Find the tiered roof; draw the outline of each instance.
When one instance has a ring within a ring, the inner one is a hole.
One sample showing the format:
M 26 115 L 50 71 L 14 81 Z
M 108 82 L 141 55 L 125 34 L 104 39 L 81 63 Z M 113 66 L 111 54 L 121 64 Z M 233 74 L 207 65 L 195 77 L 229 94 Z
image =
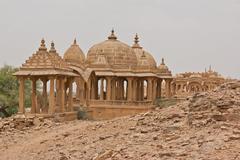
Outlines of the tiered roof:
M 37 52 L 30 57 L 22 66 L 19 71 L 14 74 L 14 75 L 19 76 L 33 76 L 52 75 L 61 75 L 74 76 L 78 76 L 71 71 L 73 70 L 69 68 L 67 64 L 58 54 L 55 49 L 53 41 L 51 44 L 51 48 L 49 52 L 47 50 L 44 39 L 42 39 L 41 44 Z

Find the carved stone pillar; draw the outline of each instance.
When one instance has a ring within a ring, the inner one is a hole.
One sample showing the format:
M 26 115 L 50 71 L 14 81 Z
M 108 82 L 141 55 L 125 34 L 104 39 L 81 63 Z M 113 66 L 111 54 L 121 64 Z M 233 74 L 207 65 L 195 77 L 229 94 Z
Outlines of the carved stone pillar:
M 100 80 L 101 84 L 100 85 L 100 100 L 104 100 L 104 82 L 102 77 Z
M 141 80 L 141 100 L 144 101 L 144 80 Z
M 56 85 L 55 83 L 56 87 L 56 104 L 54 105 L 57 105 L 59 107 L 61 103 L 61 85 L 59 77 L 57 80 L 56 78 Z M 58 111 L 60 111 L 60 108 L 58 108 Z
M 96 99 L 96 86 L 95 83 L 96 85 L 96 81 L 94 78 L 91 83 L 91 99 Z
M 127 85 L 127 99 L 128 101 L 132 101 L 132 91 L 133 89 L 132 88 L 133 78 L 129 77 L 128 79 L 127 77 L 127 82 L 128 80 Z
M 69 87 L 68 100 L 68 109 L 69 111 L 73 111 L 73 82 L 71 78 L 69 81 Z
M 18 113 L 22 114 L 25 113 L 25 104 L 24 106 L 25 102 L 24 104 L 25 100 L 25 96 L 24 81 L 25 81 L 24 78 L 21 77 L 19 80 L 19 106 Z
M 164 80 L 166 81 L 166 97 L 169 98 L 171 97 L 171 79 Z
M 133 79 L 132 88 L 132 100 L 135 101 L 137 100 L 137 96 L 136 92 L 137 86 L 137 80 L 135 79 Z
M 43 82 L 43 88 L 42 95 L 43 101 L 42 112 L 46 113 L 47 111 L 48 106 L 46 105 L 48 105 L 47 102 L 47 80 L 48 79 L 44 78 L 40 80 Z M 40 108 L 38 108 L 37 111 L 38 114 L 40 112 Z
M 121 78 L 120 83 L 120 99 L 123 100 L 124 100 L 124 82 Z
M 148 89 L 147 87 L 148 91 L 148 94 L 147 99 L 150 101 L 152 101 L 152 90 L 153 86 L 152 83 L 152 78 L 149 78 L 148 81 Z
M 157 92 L 157 98 L 161 98 L 162 94 L 162 79 L 160 79 L 159 81 L 158 79 L 157 89 L 158 87 Z
M 106 98 L 108 101 L 111 100 L 111 88 L 112 90 L 111 85 L 111 77 L 107 77 L 107 88 L 106 92 L 107 92 Z
M 34 114 L 36 113 L 37 97 L 36 96 L 36 80 L 34 77 L 32 80 L 32 93 L 31 98 L 32 104 L 31 109 L 31 113 Z
M 152 83 L 153 81 L 152 95 L 153 93 L 152 98 L 153 103 L 154 102 L 156 98 L 157 88 L 157 84 L 156 86 L 157 82 L 156 84 L 156 79 L 153 79 Z
M 134 100 L 139 101 L 140 97 L 140 91 L 139 93 L 140 84 L 138 79 L 136 80 L 135 93 L 136 99 Z
M 65 112 L 65 78 L 61 78 L 60 83 L 61 81 L 61 107 L 60 105 L 61 112 Z
M 116 100 L 116 80 L 114 78 L 112 81 L 112 100 Z
M 54 81 L 55 81 L 54 77 L 50 77 L 50 87 L 49 102 L 49 108 L 48 113 L 52 114 L 55 113 L 55 100 L 54 85 L 55 87 Z

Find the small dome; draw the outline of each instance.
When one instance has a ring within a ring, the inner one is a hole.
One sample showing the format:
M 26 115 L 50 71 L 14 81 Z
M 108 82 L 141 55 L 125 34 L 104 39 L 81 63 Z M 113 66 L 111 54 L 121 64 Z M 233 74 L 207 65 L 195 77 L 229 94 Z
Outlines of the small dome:
M 138 58 L 138 67 L 149 67 L 149 63 L 147 58 L 144 54 Z
M 112 32 L 110 36 L 109 35 L 108 40 L 105 41 L 95 45 L 90 48 L 87 55 L 87 65 L 88 63 L 89 67 L 92 67 L 96 65 L 96 61 L 98 61 L 100 56 L 106 58 L 106 62 L 114 69 L 114 68 L 123 69 L 127 69 L 132 68 L 132 67 L 137 65 L 137 58 L 135 53 L 131 47 L 124 43 L 116 39 L 118 38 L 114 35 L 114 31 L 112 29 Z
M 137 39 L 139 39 L 137 34 L 136 34 L 134 43 L 132 47 L 134 51 L 136 54 L 136 56 L 138 61 L 138 65 L 139 67 L 143 67 L 147 68 L 146 67 L 151 69 L 155 69 L 157 65 L 156 66 L 156 62 L 155 60 L 151 54 L 143 50 L 141 46 L 138 44 L 139 40 Z
M 164 58 L 162 58 L 162 62 L 159 66 L 158 69 L 162 71 L 169 71 L 168 67 L 165 65 Z
M 83 64 L 85 61 L 85 56 L 83 52 L 79 46 L 76 41 L 76 39 L 75 39 L 73 44 L 68 48 L 64 55 L 64 60 L 67 62 L 74 63 Z

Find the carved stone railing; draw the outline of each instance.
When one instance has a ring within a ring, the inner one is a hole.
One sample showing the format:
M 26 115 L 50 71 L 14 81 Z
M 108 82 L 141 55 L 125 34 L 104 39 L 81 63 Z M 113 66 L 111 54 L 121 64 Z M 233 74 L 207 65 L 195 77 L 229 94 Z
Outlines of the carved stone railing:
M 89 103 L 91 105 L 112 105 L 127 106 L 134 106 L 139 107 L 137 106 L 141 107 L 152 106 L 152 101 L 134 101 L 118 100 L 110 100 L 112 101 L 104 100 L 90 100 Z

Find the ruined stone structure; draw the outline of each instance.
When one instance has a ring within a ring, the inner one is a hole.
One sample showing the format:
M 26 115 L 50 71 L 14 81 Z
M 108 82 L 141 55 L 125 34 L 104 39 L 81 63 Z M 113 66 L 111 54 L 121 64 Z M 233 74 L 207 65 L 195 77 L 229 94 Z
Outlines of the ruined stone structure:
M 95 119 L 104 119 L 146 111 L 154 108 L 154 102 L 156 98 L 161 98 L 162 94 L 162 82 L 164 81 L 167 98 L 171 96 L 171 88 L 172 76 L 171 72 L 165 64 L 163 58 L 161 63 L 157 68 L 157 63 L 149 52 L 145 51 L 139 44 L 138 36 L 136 35 L 134 43 L 132 47 L 118 40 L 113 31 L 108 39 L 100 43 L 93 45 L 89 50 L 86 57 L 85 55 L 75 40 L 68 50 L 64 54 L 63 58 L 59 56 L 52 42 L 50 50 L 47 50 L 44 39 L 41 41 L 41 45 L 38 51 L 29 58 L 15 75 L 18 77 L 20 83 L 19 92 L 19 113 L 25 113 L 24 98 L 24 81 L 29 78 L 32 82 L 32 101 L 31 114 L 42 114 L 53 115 L 57 114 L 72 115 L 76 115 L 73 109 L 81 106 L 87 110 L 89 115 Z M 41 93 L 36 91 L 36 82 L 42 82 L 42 88 Z M 42 105 L 37 103 L 39 98 L 43 101 Z
M 184 97 L 194 94 L 192 93 L 201 92 L 210 91 L 214 89 L 226 81 L 218 72 L 212 70 L 211 66 L 210 65 L 208 72 L 207 70 L 204 70 L 206 71 L 201 73 L 189 72 L 178 74 L 175 76 L 173 81 L 171 85 L 172 85 L 172 93 L 177 97 Z

